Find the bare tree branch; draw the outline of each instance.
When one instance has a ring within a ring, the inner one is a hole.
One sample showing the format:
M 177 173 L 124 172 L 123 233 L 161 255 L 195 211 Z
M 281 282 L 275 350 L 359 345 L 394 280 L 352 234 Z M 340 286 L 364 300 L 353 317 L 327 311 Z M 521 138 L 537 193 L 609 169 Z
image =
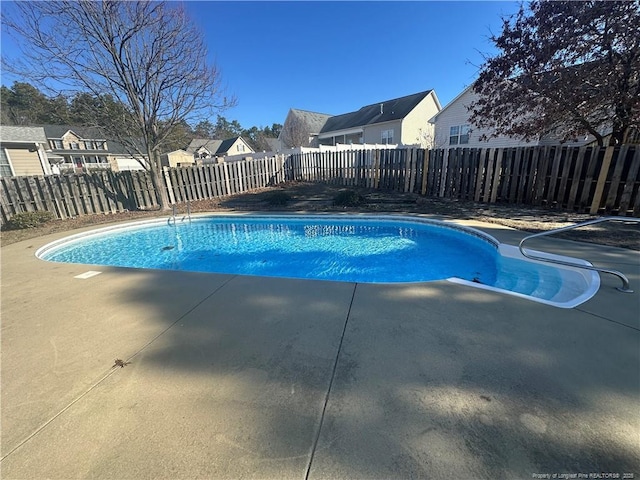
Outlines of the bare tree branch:
M 285 122 L 281 135 L 282 142 L 286 148 L 308 147 L 310 144 L 310 127 L 304 120 L 304 119 L 295 114 L 291 113 Z
M 2 22 L 22 45 L 21 59 L 3 59 L 3 66 L 44 89 L 69 96 L 79 92 L 88 92 L 99 99 L 109 98 L 123 107 L 113 121 L 106 121 L 106 116 L 95 112 L 106 137 L 117 141 L 140 157 L 145 154 L 150 161 L 142 163 L 152 172 L 156 189 L 163 194 L 158 199 L 162 208 L 168 208 L 168 198 L 162 186 L 160 154 L 175 128 L 187 121 L 194 122 L 209 118 L 215 113 L 233 104 L 235 100 L 225 97 L 221 88 L 219 71 L 208 63 L 206 47 L 199 32 L 180 6 L 164 2 L 138 1 L 116 1 L 62 0 L 46 2 L 17 2 L 2 10 Z M 109 108 L 104 102 L 98 102 L 97 109 Z

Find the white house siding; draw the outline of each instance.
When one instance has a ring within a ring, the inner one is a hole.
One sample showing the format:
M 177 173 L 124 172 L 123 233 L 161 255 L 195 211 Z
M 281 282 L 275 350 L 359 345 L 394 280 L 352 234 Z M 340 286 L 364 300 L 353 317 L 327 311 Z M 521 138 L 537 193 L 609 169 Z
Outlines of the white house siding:
M 434 144 L 435 148 L 455 148 L 512 147 L 537 145 L 538 141 L 532 142 L 524 142 L 516 138 L 503 136 L 492 137 L 489 141 L 481 141 L 480 137 L 485 134 L 489 135 L 492 130 L 478 128 L 470 125 L 468 107 L 478 96 L 470 88 L 466 90 L 443 109 L 438 114 L 431 122 L 435 122 L 434 137 L 435 141 Z M 449 141 L 450 127 L 469 124 L 471 128 L 471 132 L 469 136 L 469 144 L 464 144 L 450 145 Z
M 432 138 L 434 127 L 428 120 L 438 113 L 440 109 L 439 102 L 435 96 L 435 94 L 432 90 L 402 121 L 401 132 L 401 137 L 393 140 L 399 142 L 405 145 L 411 145 L 420 144 L 423 138 Z
M 489 129 L 478 128 L 470 124 L 468 106 L 478 97 L 469 86 L 465 91 L 464 91 L 435 116 L 431 121 L 435 126 L 434 132 L 435 148 L 483 148 L 487 147 L 500 148 L 531 146 L 545 146 L 562 144 L 558 139 L 551 135 L 527 142 L 515 137 L 511 137 L 500 135 L 481 142 L 480 137 L 486 134 L 488 138 L 493 131 Z M 470 125 L 471 131 L 468 144 L 450 145 L 449 141 L 450 127 L 465 124 Z M 584 136 L 578 139 L 562 143 L 569 146 L 582 146 L 595 140 L 592 136 Z
M 37 151 L 30 152 L 28 149 L 14 149 L 8 148 L 6 151 L 12 165 L 15 176 L 21 176 L 42 175 L 46 173 L 43 169 L 40 158 Z

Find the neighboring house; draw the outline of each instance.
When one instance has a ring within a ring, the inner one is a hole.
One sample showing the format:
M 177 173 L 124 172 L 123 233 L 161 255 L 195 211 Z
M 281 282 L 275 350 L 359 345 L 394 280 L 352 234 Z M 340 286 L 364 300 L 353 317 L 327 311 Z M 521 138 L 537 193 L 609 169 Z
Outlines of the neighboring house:
M 281 151 L 287 149 L 302 147 L 318 147 L 318 135 L 331 115 L 291 108 L 288 113 L 278 138 L 278 145 L 275 151 Z
M 471 85 L 464 90 L 440 111 L 429 120 L 434 126 L 434 148 L 502 148 L 528 146 L 557 145 L 561 143 L 559 139 L 551 135 L 544 136 L 536 140 L 525 141 L 516 137 L 511 137 L 502 135 L 491 137 L 492 130 L 484 128 L 477 128 L 470 123 L 468 107 L 478 98 Z M 573 146 L 580 146 L 592 143 L 595 138 L 589 135 L 564 143 Z M 483 135 L 490 137 L 486 140 L 480 140 Z
M 428 121 L 442 108 L 434 90 L 428 90 L 414 94 L 365 106 L 356 111 L 332 117 L 326 121 L 318 136 L 318 142 L 322 145 L 353 144 L 387 144 L 414 145 L 423 143 L 425 138 L 431 138 L 432 125 Z
M 216 156 L 221 157 L 232 155 L 239 155 L 247 153 L 254 153 L 254 151 L 248 143 L 241 137 L 235 137 L 229 139 L 223 140 L 221 144 L 216 153 Z
M 77 172 L 100 169 L 110 169 L 109 156 L 106 139 L 97 129 L 93 128 L 59 125 L 43 125 L 49 147 L 47 152 L 49 161 L 52 165 L 56 165 L 61 171 L 70 170 Z
M 34 176 L 49 175 L 53 173 L 48 161 L 46 152 L 47 140 L 44 129 L 40 127 L 6 126 L 0 126 L 0 177 L 21 176 Z
M 185 150 L 193 156 L 194 160 L 202 160 L 211 158 L 215 157 L 215 155 L 223 140 L 201 139 L 193 139 Z
M 47 152 L 49 163 L 56 166 L 62 172 L 70 171 L 80 173 L 95 170 L 111 169 L 115 171 L 124 170 L 139 170 L 144 168 L 134 155 L 130 154 L 124 146 L 114 141 L 107 141 L 98 128 L 61 125 L 43 125 L 49 148 Z
M 200 139 L 194 139 L 185 150 L 192 155 L 195 160 L 200 162 L 211 159 L 221 159 L 226 156 L 254 153 L 254 151 L 251 147 L 242 137 L 238 136 L 224 140 Z
M 196 161 L 193 154 L 186 151 L 187 150 L 180 149 L 161 155 L 161 161 L 163 166 L 167 166 L 173 168 L 183 166 L 187 166 L 194 165 Z
M 108 157 L 110 165 L 114 171 L 144 170 L 148 157 L 147 155 L 141 155 L 136 152 L 133 153 L 123 145 L 120 143 L 112 140 L 108 142 L 109 157 Z M 138 146 L 138 150 L 142 150 L 142 146 Z
M 268 146 L 268 152 L 279 152 L 281 148 L 280 141 L 278 138 L 270 138 L 270 137 L 264 139 Z

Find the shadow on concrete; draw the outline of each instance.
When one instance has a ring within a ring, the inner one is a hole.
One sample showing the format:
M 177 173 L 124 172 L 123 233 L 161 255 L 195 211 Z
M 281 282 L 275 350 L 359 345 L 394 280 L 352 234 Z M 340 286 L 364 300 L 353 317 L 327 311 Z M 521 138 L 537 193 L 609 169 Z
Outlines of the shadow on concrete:
M 348 322 L 309 478 L 403 478 L 456 476 L 460 478 L 530 478 L 533 473 L 637 472 L 638 468 L 637 438 L 640 418 L 633 413 L 640 389 L 639 333 L 575 310 L 562 310 L 442 282 L 418 285 L 358 285 Z M 276 398 L 289 388 L 302 393 L 286 403 L 287 419 L 282 413 L 261 417 L 258 439 L 262 449 L 250 440 L 251 448 L 267 456 L 293 451 L 281 423 L 299 417 L 306 426 L 302 450 L 312 449 L 314 429 L 307 426 L 310 418 L 321 413 L 323 392 L 328 388 L 346 316 L 351 285 L 326 282 L 237 277 L 163 335 L 162 346 L 152 346 L 141 355 L 144 363 L 172 370 L 260 385 L 265 396 Z M 145 297 L 153 281 L 128 294 L 131 301 Z M 252 398 L 259 406 L 264 397 Z

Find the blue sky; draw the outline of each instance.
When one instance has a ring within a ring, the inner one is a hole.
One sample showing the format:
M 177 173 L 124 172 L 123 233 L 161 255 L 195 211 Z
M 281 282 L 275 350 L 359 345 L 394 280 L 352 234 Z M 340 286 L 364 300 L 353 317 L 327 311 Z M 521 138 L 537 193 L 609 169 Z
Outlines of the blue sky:
M 491 32 L 498 34 L 501 30 L 501 16 L 517 13 L 517 2 L 454 1 L 374 2 L 271 2 L 230 1 L 226 2 L 194 1 L 182 3 L 205 35 L 211 59 L 220 68 L 227 91 L 237 97 L 238 105 L 222 113 L 228 120 L 238 120 L 244 128 L 283 123 L 290 107 L 330 114 L 340 114 L 355 110 L 362 106 L 434 88 L 443 107 L 475 79 L 484 54 L 494 54 L 495 50 L 488 38 Z M 14 79 L 2 77 L 3 84 L 10 85 Z M 3 34 L 3 45 L 9 46 Z

